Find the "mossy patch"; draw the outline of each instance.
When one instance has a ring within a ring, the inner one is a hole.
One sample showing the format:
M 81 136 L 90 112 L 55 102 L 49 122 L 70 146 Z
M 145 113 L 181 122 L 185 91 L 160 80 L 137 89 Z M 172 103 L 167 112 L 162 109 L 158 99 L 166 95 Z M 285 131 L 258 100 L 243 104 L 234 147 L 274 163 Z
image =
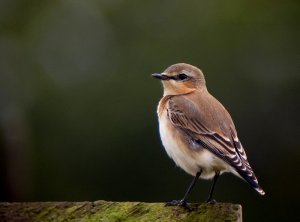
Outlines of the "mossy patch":
M 184 221 L 189 222 L 204 221 L 208 222 L 212 221 L 217 222 L 225 222 L 242 221 L 242 215 L 241 206 L 228 203 L 218 203 L 213 205 L 209 204 L 190 204 L 195 209 L 191 212 L 181 207 L 171 206 L 167 206 L 163 203 L 124 202 L 114 202 L 104 201 L 89 202 L 47 202 L 25 203 L 0 203 L 0 221 L 11 221 L 15 220 L 24 221 L 75 221 L 92 222 L 97 221 L 110 222 L 137 221 L 141 222 L 156 221 L 166 222 L 173 221 Z

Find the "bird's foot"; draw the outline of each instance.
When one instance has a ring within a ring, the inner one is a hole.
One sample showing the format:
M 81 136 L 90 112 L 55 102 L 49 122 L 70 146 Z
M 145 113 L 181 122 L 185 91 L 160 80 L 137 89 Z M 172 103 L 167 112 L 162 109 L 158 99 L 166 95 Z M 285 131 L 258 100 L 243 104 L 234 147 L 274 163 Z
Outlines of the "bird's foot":
M 166 203 L 167 206 L 181 206 L 188 210 L 188 211 L 192 211 L 193 209 L 192 207 L 187 204 L 185 200 L 173 200 L 171 201 Z
M 207 199 L 206 203 L 210 204 L 214 204 L 218 202 L 214 199 L 210 198 L 208 199 Z

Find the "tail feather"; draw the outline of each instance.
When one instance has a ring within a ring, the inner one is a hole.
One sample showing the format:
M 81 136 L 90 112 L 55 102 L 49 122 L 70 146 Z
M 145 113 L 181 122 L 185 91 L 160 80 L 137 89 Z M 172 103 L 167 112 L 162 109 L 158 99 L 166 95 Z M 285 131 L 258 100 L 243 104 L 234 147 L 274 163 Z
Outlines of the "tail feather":
M 239 170 L 241 169 L 236 169 L 238 173 L 251 187 L 252 188 L 256 191 L 261 195 L 265 195 L 265 193 L 263 189 L 262 189 L 258 183 L 258 181 L 253 171 L 249 164 L 247 171 Z
M 257 188 L 253 188 L 261 195 L 265 195 L 265 194 L 264 190 L 260 187 L 255 187 Z

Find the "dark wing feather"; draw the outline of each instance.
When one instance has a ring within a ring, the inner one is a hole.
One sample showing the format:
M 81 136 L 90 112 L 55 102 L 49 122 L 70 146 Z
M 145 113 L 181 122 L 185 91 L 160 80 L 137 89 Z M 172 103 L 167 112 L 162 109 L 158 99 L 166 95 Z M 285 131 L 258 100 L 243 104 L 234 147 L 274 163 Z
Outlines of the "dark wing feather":
M 260 187 L 248 160 L 242 145 L 238 139 L 233 122 L 230 116 L 223 106 L 212 96 L 211 96 L 208 101 L 206 97 L 202 98 L 200 106 L 196 106 L 187 96 L 177 96 L 169 99 L 167 108 L 168 110 L 168 116 L 171 122 L 175 127 L 179 128 L 188 135 L 191 139 L 202 147 L 208 150 L 234 168 L 237 173 L 251 185 L 251 187 L 258 191 L 261 195 L 265 193 Z

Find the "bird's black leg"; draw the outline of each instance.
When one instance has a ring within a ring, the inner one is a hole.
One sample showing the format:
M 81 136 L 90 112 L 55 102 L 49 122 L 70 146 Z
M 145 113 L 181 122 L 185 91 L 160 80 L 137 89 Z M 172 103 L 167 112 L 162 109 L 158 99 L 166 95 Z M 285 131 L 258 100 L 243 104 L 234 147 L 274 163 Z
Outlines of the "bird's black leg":
M 216 172 L 214 177 L 212 186 L 210 192 L 209 196 L 206 202 L 212 204 L 217 203 L 215 202 L 217 201 L 212 198 L 214 189 L 215 187 L 215 185 L 220 173 L 218 172 Z
M 202 172 L 202 170 L 198 172 L 193 179 L 192 183 L 191 183 L 186 192 L 184 196 L 181 200 L 174 200 L 170 202 L 167 203 L 167 205 L 176 206 L 182 206 L 190 211 L 192 211 L 192 206 L 191 208 L 188 204 L 187 206 L 187 198 L 193 188 L 194 187 Z

